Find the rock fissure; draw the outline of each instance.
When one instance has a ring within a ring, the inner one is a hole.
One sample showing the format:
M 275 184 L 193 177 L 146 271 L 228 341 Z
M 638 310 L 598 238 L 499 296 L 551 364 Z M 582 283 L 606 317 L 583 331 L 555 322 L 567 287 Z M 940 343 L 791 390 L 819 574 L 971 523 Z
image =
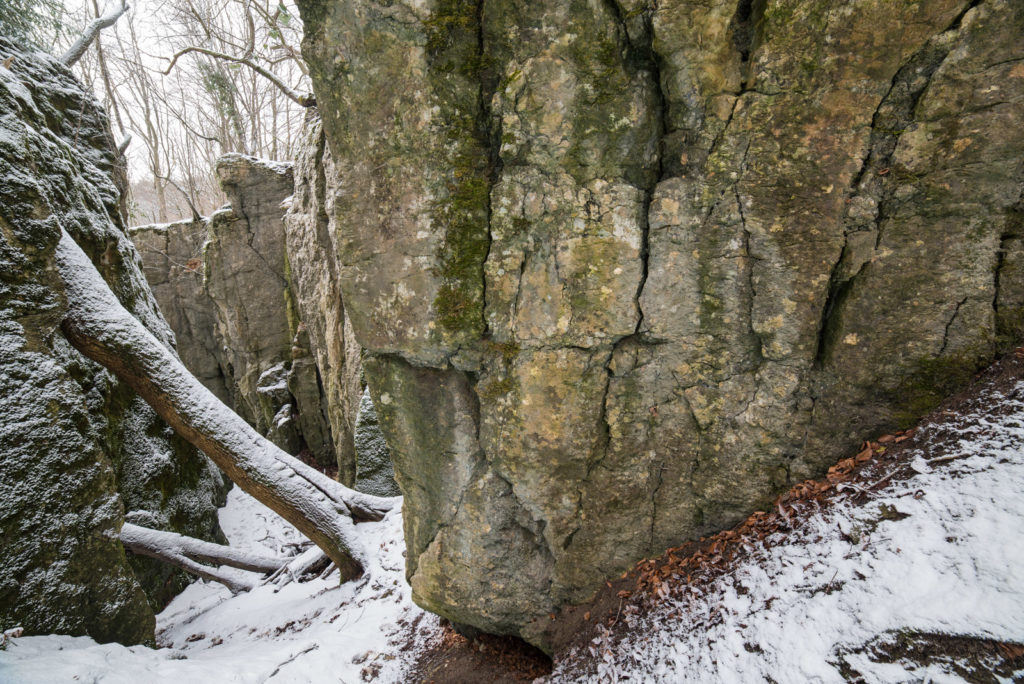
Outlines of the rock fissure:
M 942 343 L 938 353 L 936 357 L 941 357 L 944 353 L 948 345 L 950 329 L 957 318 L 962 306 L 969 300 L 966 297 L 957 302 L 953 312 L 945 326 L 943 334 Z
M 993 288 L 992 309 L 997 319 L 998 325 L 999 313 L 999 305 L 1001 276 L 1007 253 L 1007 249 L 1009 241 L 1017 236 L 1005 232 L 1000 235 L 999 244 L 996 254 L 996 262 L 993 275 Z
M 838 257 L 833 264 L 819 328 L 814 367 L 821 368 L 827 363 L 837 322 L 833 319 L 841 312 L 843 302 L 855 282 L 873 260 L 871 255 L 859 256 L 859 264 L 854 265 L 851 255 L 851 234 L 865 232 L 873 234 L 873 252 L 877 252 L 881 247 L 888 205 L 893 202 L 897 185 L 894 180 L 893 159 L 901 135 L 914 124 L 914 112 L 932 77 L 952 50 L 951 32 L 957 30 L 965 13 L 978 3 L 974 2 L 960 13 L 947 30 L 929 40 L 896 71 L 887 90 L 872 115 L 868 145 L 862 162 L 850 185 L 843 225 L 844 242 Z
M 728 28 L 733 47 L 740 56 L 740 70 L 741 74 L 740 87 L 740 93 L 745 92 L 750 81 L 750 58 L 756 48 L 757 38 L 757 25 L 763 14 L 766 0 L 739 0 Z
M 503 164 L 501 156 L 501 146 L 502 128 L 499 120 L 496 121 L 492 111 L 492 101 L 498 86 L 498 78 L 490 76 L 491 84 L 487 83 L 483 73 L 479 76 L 479 126 L 483 132 L 489 158 L 488 162 L 485 210 L 486 234 L 487 243 L 480 266 L 481 292 L 481 315 L 483 322 L 483 338 L 490 336 L 490 326 L 487 317 L 487 281 L 485 268 L 494 240 L 491 228 L 493 210 L 491 197 L 496 179 L 500 177 Z M 482 65 L 489 61 L 484 22 L 484 7 L 486 0 L 477 0 L 476 13 L 477 47 L 478 57 Z
M 260 252 L 254 245 L 256 234 L 249 217 L 245 210 L 243 201 L 239 201 L 231 208 L 238 211 L 240 220 L 244 225 L 247 233 L 246 242 L 247 247 L 266 268 L 266 270 L 274 275 L 283 287 L 287 288 L 288 284 L 287 279 L 270 264 L 265 255 Z

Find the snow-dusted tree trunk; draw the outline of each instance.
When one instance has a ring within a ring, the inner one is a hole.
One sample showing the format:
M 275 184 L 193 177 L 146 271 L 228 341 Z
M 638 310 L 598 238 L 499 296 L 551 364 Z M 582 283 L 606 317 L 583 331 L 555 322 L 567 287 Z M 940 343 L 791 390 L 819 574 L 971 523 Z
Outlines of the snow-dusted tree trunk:
M 92 21 L 84 30 L 81 37 L 66 51 L 61 60 L 66 66 L 71 67 L 83 56 L 90 45 L 103 29 L 113 26 L 122 15 L 130 9 L 126 1 L 122 0 L 120 7 L 116 7 L 107 14 Z
M 203 578 L 221 583 L 234 593 L 251 590 L 254 586 L 252 582 L 222 570 L 216 566 L 224 565 L 254 572 L 274 572 L 286 565 L 289 559 L 276 558 L 243 552 L 231 547 L 211 543 L 174 533 L 146 528 L 125 522 L 118 536 L 125 548 L 135 553 L 148 556 L 168 563 Z
M 319 546 L 338 567 L 343 581 L 361 575 L 367 558 L 354 533 L 354 519 L 376 520 L 393 507 L 397 500 L 366 495 L 350 489 L 294 459 L 263 437 L 206 389 L 142 324 L 123 308 L 87 256 L 67 233 L 63 232 L 55 255 L 68 300 L 67 313 L 60 327 L 67 338 L 81 353 L 106 367 L 139 393 L 173 429 L 209 456 L 240 487 L 283 517 Z

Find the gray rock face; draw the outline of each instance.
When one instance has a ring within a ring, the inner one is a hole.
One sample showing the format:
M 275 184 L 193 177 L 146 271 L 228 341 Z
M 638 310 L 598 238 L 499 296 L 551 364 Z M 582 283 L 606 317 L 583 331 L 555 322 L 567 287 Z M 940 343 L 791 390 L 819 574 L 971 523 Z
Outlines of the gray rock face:
M 338 226 L 334 216 L 334 206 L 341 184 L 329 151 L 326 147 L 319 119 L 314 116 L 307 120 L 305 145 L 295 164 L 295 192 L 285 219 L 292 291 L 300 318 L 308 335 L 312 361 L 320 371 L 319 377 L 326 399 L 323 405 L 327 414 L 338 465 L 338 480 L 351 485 L 356 479 L 355 426 L 362 393 L 360 347 L 356 340 L 341 296 L 339 275 Z
M 331 217 L 341 185 L 315 115 L 307 123 L 307 143 L 295 165 L 226 154 L 218 163 L 219 180 L 232 203 L 205 221 L 134 227 L 130 233 L 143 257 L 147 277 L 178 338 L 184 363 L 201 381 L 278 445 L 294 454 L 307 447 L 322 466 L 337 464 L 339 481 L 382 495 L 397 495 L 389 454 L 362 379 L 361 349 L 355 339 L 340 293 L 336 222 Z
M 300 321 L 293 289 L 285 238 L 283 202 L 293 193 L 292 164 L 265 161 L 232 153 L 219 159 L 216 173 L 231 203 L 207 219 L 131 228 L 131 236 L 143 256 L 146 275 L 177 336 L 183 362 L 214 393 L 279 446 L 295 455 L 306 448 L 320 465 L 330 467 L 337 462 L 324 393 L 305 326 Z
M 59 327 L 66 304 L 52 255 L 63 227 L 92 259 L 122 303 L 165 344 L 173 348 L 174 337 L 160 313 L 143 276 L 139 256 L 124 231 L 123 194 L 105 115 L 90 95 L 65 68 L 46 55 L 27 51 L 0 37 L 0 179 L 0 391 L 0 593 L 0 622 L 5 629 L 20 624 L 29 633 L 87 634 L 101 641 L 152 642 L 154 621 L 151 604 L 161 607 L 188 582 L 181 573 L 147 559 L 129 558 L 114 538 L 128 511 L 161 528 L 211 540 L 223 540 L 215 515 L 226 489 L 218 470 L 203 456 L 175 436 L 142 400 L 100 367 L 81 356 L 64 340 Z
M 355 486 L 357 490 L 370 494 L 387 497 L 401 495 L 401 491 L 394 479 L 394 472 L 391 455 L 385 438 L 380 428 L 376 410 L 373 404 L 368 387 L 362 395 L 356 422 L 354 441 L 354 445 L 357 456 L 357 472 Z
M 225 372 L 228 362 L 224 350 L 225 346 L 217 330 L 216 306 L 206 291 L 203 279 L 203 251 L 208 235 L 208 221 L 185 220 L 169 224 L 160 224 L 132 227 L 129 234 L 142 258 L 146 278 L 170 327 L 175 333 L 179 356 L 190 371 L 221 400 L 227 403 L 232 401 Z
M 275 417 L 288 398 L 283 364 L 290 359 L 294 326 L 289 319 L 288 285 L 281 203 L 292 191 L 291 166 L 233 154 L 222 157 L 217 164 L 218 179 L 231 204 L 210 216 L 207 242 L 204 248 L 203 268 L 206 292 L 216 308 L 217 334 L 223 345 L 224 364 L 229 370 L 234 410 L 266 434 L 275 422 Z M 275 394 L 266 388 L 281 384 L 284 393 Z
M 1021 333 L 1022 154 L 1024 150 L 1024 4 L 1010 0 L 895 3 L 879 0 L 524 2 L 298 0 L 307 31 L 304 46 L 341 190 L 329 210 L 340 285 L 404 494 L 409 578 L 419 605 L 489 632 L 517 634 L 548 649 L 547 614 L 589 597 L 601 582 L 646 555 L 734 523 L 796 481 L 820 473 L 860 440 L 922 414 Z

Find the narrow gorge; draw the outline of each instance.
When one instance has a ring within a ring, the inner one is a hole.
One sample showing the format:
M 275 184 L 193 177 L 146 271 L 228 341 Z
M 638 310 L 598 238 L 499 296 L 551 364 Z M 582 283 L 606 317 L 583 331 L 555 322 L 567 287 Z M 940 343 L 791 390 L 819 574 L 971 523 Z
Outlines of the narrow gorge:
M 59 327 L 68 304 L 53 257 L 62 229 L 83 249 L 119 299 L 209 390 L 282 450 L 368 495 L 402 497 L 406 575 L 416 604 L 451 621 L 460 632 L 516 636 L 550 654 L 566 645 L 557 618 L 643 559 L 730 527 L 881 433 L 909 427 L 1024 336 L 1024 4 L 1017 0 L 296 0 L 304 27 L 303 51 L 318 107 L 306 109 L 298 158 L 275 162 L 230 152 L 217 161 L 216 178 L 228 204 L 206 217 L 128 228 L 125 168 L 104 111 L 59 62 L 0 37 L 0 117 L 0 448 L 0 617 L 33 633 L 87 634 L 102 642 L 152 643 L 155 614 L 188 584 L 183 573 L 124 552 L 115 535 L 125 521 L 222 543 L 216 512 L 228 491 L 223 475 L 114 375 L 75 351 Z

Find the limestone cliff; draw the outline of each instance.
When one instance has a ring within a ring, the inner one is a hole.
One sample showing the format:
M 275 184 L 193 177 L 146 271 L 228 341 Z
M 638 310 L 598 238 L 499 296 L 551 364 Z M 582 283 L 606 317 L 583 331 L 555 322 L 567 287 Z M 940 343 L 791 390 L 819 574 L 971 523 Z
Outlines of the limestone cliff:
M 306 32 L 304 46 L 340 188 L 329 209 L 338 280 L 406 499 L 407 569 L 417 603 L 459 622 L 551 646 L 545 627 L 560 605 L 587 599 L 602 580 L 652 552 L 736 522 L 792 482 L 818 473 L 859 440 L 918 416 L 1021 333 L 1024 104 L 1024 4 L 1014 0 L 936 0 L 924 4 L 883 0 L 549 0 L 299 1 Z
M 295 165 L 232 154 L 223 156 L 217 163 L 218 178 L 231 203 L 207 219 L 131 228 L 131 236 L 143 257 L 146 275 L 178 339 L 183 362 L 201 381 L 283 449 L 294 454 L 306 450 L 322 467 L 338 466 L 338 480 L 351 485 L 370 464 L 360 467 L 355 430 L 364 388 L 359 344 L 355 341 L 338 286 L 334 222 L 327 219 L 339 184 L 316 116 L 307 121 L 307 143 Z M 367 436 L 367 454 L 382 479 L 370 487 L 388 487 L 390 462 L 385 444 Z M 367 429 L 376 431 L 375 417 Z
M 339 181 L 318 119 L 312 115 L 306 122 L 304 146 L 295 164 L 295 192 L 285 218 L 287 248 L 298 315 L 306 328 L 326 398 L 325 405 L 338 463 L 338 480 L 348 484 L 355 482 L 357 457 L 354 444 L 355 427 L 362 391 L 361 348 L 355 339 L 341 294 L 338 273 L 337 226 L 332 217 L 335 197 L 339 190 Z
M 138 557 L 127 557 L 115 537 L 127 514 L 145 524 L 211 540 L 223 541 L 215 512 L 226 491 L 219 471 L 201 454 L 173 434 L 144 401 L 99 366 L 85 359 L 69 345 L 58 328 L 66 306 L 63 287 L 54 266 L 54 250 L 63 228 L 91 258 L 122 303 L 163 343 L 173 349 L 174 337 L 160 313 L 143 276 L 137 252 L 125 234 L 123 168 L 113 148 L 105 113 L 61 63 L 0 37 L 0 343 L 0 549 L 0 622 L 5 629 L 20 624 L 29 633 L 87 634 L 100 641 L 151 642 L 154 636 L 153 607 L 161 607 L 189 581 L 169 566 Z
M 228 388 L 229 381 L 225 345 L 217 330 L 216 306 L 207 293 L 203 281 L 203 249 L 208 235 L 208 220 L 202 219 L 132 227 L 129 234 L 142 259 L 145 276 L 170 327 L 175 333 L 179 356 L 188 369 L 223 402 L 231 404 L 233 395 Z
M 307 449 L 315 462 L 331 468 L 337 462 L 326 412 L 327 405 L 305 327 L 300 322 L 292 287 L 285 241 L 284 202 L 293 192 L 292 164 L 266 161 L 231 153 L 217 161 L 217 177 L 230 203 L 207 219 L 131 228 L 130 234 L 143 257 L 146 276 L 179 341 L 179 349 L 185 366 L 221 399 L 286 451 L 295 454 Z

